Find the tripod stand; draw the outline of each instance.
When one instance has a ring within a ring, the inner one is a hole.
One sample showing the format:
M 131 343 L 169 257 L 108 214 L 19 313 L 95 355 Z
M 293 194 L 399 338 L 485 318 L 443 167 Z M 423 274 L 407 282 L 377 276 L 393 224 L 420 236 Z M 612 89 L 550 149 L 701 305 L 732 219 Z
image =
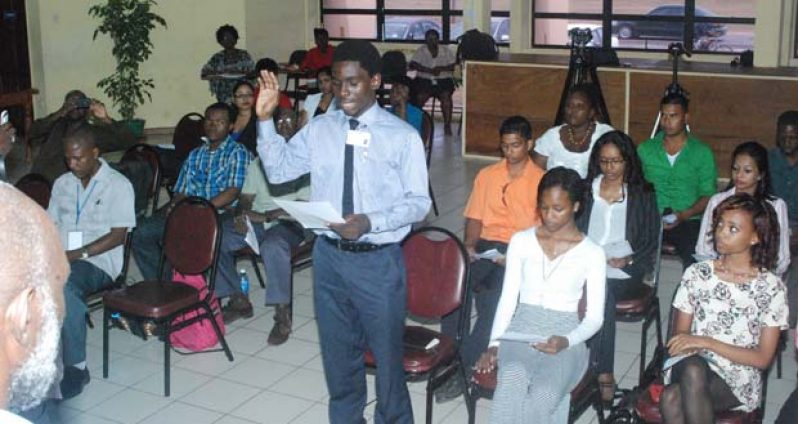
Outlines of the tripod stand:
M 678 94 L 688 98 L 690 94 L 678 83 L 678 68 L 681 55 L 686 55 L 690 57 L 691 53 L 685 50 L 682 43 L 671 43 L 668 47 L 668 52 L 672 59 L 672 80 L 665 90 L 664 97 L 673 94 Z M 653 138 L 656 134 L 661 117 L 661 115 L 658 110 L 650 137 Z M 690 130 L 688 125 L 686 130 Z
M 590 29 L 586 28 L 575 28 L 569 31 L 569 36 L 571 40 L 569 67 L 561 97 L 554 125 L 561 125 L 564 121 L 564 113 L 568 95 L 571 89 L 577 85 L 586 84 L 590 84 L 594 85 L 596 89 L 597 119 L 600 121 L 610 125 L 610 119 L 608 111 L 597 74 L 597 68 L 590 58 L 586 53 L 586 46 L 593 38 Z

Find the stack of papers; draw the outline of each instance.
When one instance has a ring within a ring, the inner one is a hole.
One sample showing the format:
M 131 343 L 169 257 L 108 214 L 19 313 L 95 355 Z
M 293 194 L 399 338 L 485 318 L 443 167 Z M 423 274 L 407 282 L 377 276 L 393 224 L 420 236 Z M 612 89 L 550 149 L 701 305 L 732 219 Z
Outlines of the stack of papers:
M 477 253 L 475 256 L 478 259 L 484 259 L 494 261 L 501 258 L 504 258 L 504 255 L 500 253 L 497 249 L 493 248 L 495 249 L 490 249 L 486 251 Z
M 622 240 L 624 241 L 610 243 L 602 246 L 606 256 L 608 259 L 617 258 L 621 258 L 632 255 L 634 252 L 627 240 Z M 627 279 L 631 276 L 620 269 L 607 266 L 606 269 L 606 274 L 607 278 L 620 279 Z
M 333 223 L 344 223 L 345 221 L 342 217 L 340 212 L 335 209 L 329 202 L 308 202 L 283 200 L 274 198 L 276 204 L 299 222 L 305 229 L 328 229 L 328 224 Z

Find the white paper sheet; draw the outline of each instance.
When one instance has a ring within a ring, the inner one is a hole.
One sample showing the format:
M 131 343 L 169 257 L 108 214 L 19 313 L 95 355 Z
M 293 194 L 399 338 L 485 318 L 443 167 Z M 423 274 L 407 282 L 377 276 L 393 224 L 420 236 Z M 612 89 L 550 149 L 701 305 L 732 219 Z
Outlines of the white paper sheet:
M 340 213 L 328 202 L 308 202 L 273 199 L 277 205 L 293 217 L 306 229 L 327 229 L 327 223 L 343 223 L 345 222 Z
M 497 259 L 502 258 L 505 256 L 496 249 L 494 247 L 493 249 L 485 250 L 487 251 L 477 253 L 475 256 L 478 259 L 484 259 L 494 261 Z
M 622 258 L 633 254 L 634 252 L 627 240 L 610 243 L 602 246 L 606 256 L 608 259 L 613 258 Z M 620 279 L 627 279 L 631 276 L 620 269 L 612 267 L 608 265 L 606 268 L 606 274 L 607 278 Z
M 247 232 L 245 237 L 245 241 L 250 248 L 257 254 L 260 254 L 258 240 L 252 224 L 248 216 L 244 216 L 247 228 Z
M 513 341 L 529 343 L 544 343 L 548 341 L 548 337 L 530 334 L 521 333 L 512 331 L 508 331 L 498 338 L 499 340 L 508 341 Z

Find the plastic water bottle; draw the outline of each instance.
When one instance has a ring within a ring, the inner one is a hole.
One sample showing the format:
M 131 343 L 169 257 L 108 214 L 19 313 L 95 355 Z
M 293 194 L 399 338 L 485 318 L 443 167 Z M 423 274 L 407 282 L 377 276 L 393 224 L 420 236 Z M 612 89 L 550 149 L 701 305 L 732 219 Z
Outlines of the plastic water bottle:
M 240 282 L 240 287 L 243 294 L 248 297 L 250 285 L 249 279 L 248 277 L 245 269 L 241 269 L 239 270 Z

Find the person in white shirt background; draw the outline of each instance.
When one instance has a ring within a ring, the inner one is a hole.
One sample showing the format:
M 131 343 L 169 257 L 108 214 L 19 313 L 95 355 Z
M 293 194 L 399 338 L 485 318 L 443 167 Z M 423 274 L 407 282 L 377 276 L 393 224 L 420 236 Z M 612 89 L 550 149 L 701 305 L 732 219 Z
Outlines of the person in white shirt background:
M 508 247 L 504 283 L 492 329 L 489 347 L 476 364 L 476 373 L 492 372 L 498 365 L 497 386 L 493 399 L 490 423 L 494 424 L 524 422 L 549 423 L 567 423 L 571 391 L 581 379 L 588 365 L 588 351 L 584 343 L 602 327 L 604 310 L 606 259 L 603 250 L 576 227 L 575 219 L 584 191 L 583 181 L 575 171 L 558 166 L 545 174 L 538 188 L 538 210 L 542 225 L 514 234 Z M 512 334 L 541 337 L 543 341 L 537 342 L 502 340 Z M 586 302 L 584 318 L 579 322 L 578 304 L 584 295 Z

